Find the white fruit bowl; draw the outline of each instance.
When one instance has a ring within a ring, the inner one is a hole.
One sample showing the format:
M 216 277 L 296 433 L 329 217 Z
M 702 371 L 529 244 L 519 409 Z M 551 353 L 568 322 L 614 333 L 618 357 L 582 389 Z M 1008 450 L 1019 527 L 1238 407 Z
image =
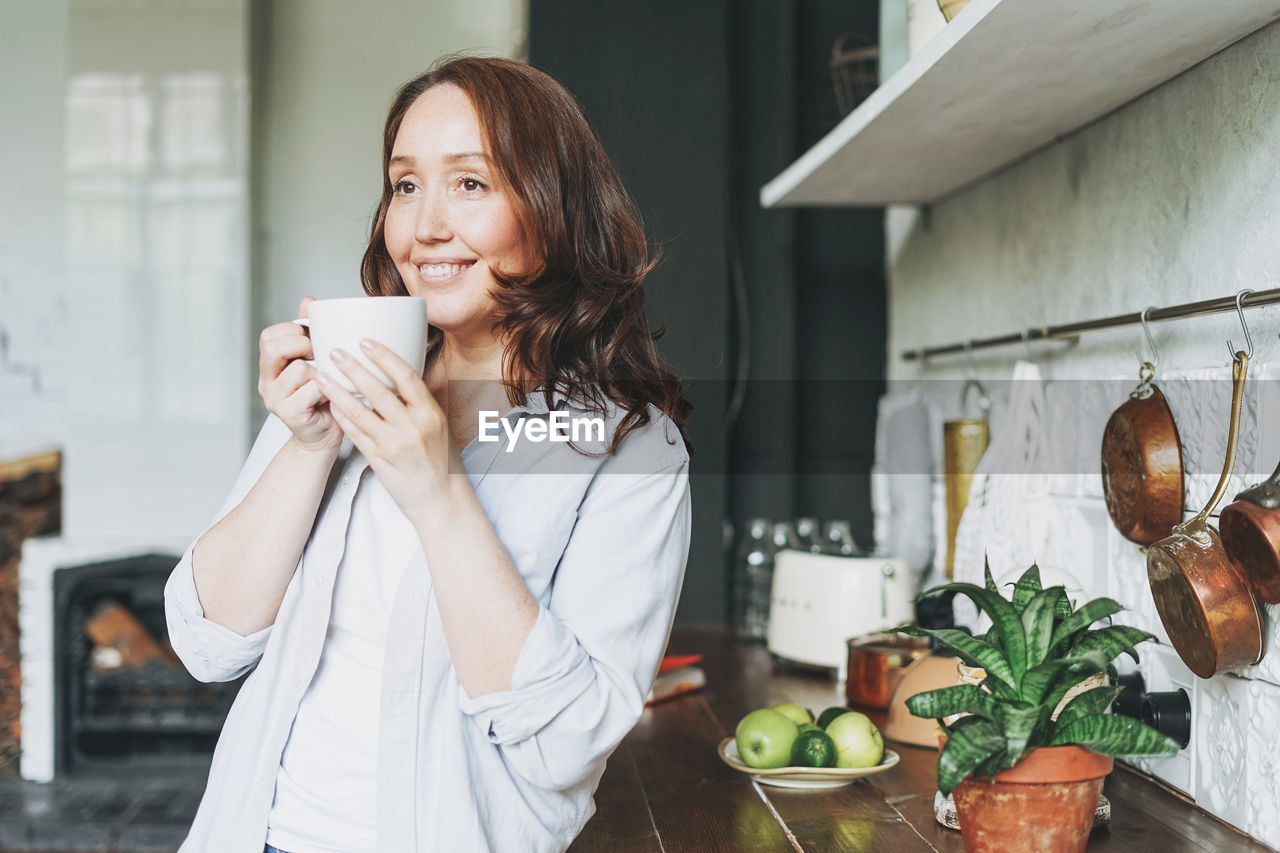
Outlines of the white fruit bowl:
M 743 762 L 734 737 L 727 737 L 719 743 L 718 754 L 728 766 L 751 777 L 760 783 L 779 787 L 802 789 L 825 789 L 845 786 L 857 779 L 883 772 L 897 765 L 900 759 L 895 751 L 886 749 L 880 763 L 871 767 L 859 768 L 825 768 L 787 767 L 772 769 L 753 768 Z

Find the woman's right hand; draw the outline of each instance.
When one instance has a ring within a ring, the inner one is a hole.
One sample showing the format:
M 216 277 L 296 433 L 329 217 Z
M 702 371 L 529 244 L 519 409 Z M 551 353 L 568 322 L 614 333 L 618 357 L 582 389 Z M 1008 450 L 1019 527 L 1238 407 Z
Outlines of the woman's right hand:
M 260 349 L 258 391 L 268 411 L 275 415 L 291 430 L 294 441 L 307 451 L 335 451 L 342 441 L 342 432 L 330 413 L 327 399 L 321 392 L 315 378 L 317 370 L 305 360 L 313 357 L 311 342 L 306 329 L 291 321 L 268 326 L 260 335 Z M 298 318 L 307 317 L 307 307 L 314 299 L 308 296 L 300 301 Z

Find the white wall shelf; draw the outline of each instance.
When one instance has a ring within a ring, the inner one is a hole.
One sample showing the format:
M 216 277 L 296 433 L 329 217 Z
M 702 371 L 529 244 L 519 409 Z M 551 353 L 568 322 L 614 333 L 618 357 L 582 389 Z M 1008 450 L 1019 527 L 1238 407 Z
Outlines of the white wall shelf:
M 825 137 L 761 189 L 762 206 L 879 206 L 891 203 L 929 203 L 948 196 L 1107 114 L 1280 17 L 1279 0 L 974 0 L 934 38 Z

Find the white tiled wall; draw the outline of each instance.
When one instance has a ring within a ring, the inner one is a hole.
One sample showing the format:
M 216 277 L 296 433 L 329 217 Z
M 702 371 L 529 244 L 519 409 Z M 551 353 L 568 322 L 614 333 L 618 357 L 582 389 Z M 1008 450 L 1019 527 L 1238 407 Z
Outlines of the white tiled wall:
M 4 79 L 31 82 L 0 89 L 0 112 L 20 120 L 20 132 L 0 135 L 0 345 L 0 416 L 0 458 L 11 458 L 51 445 L 64 449 L 64 533 L 68 539 L 130 539 L 193 533 L 211 516 L 248 446 L 248 125 L 246 0 L 130 3 L 51 0 L 41 3 L 5 4 L 0 13 L 0 31 L 13 49 L 0 51 Z
M 1121 620 L 1165 637 L 1147 585 L 1144 552 L 1114 531 L 1101 498 L 1100 445 L 1105 420 L 1137 382 L 1138 352 L 1146 343 L 1136 326 L 1083 335 L 1078 342 L 985 350 L 920 366 L 900 359 L 903 350 L 1169 305 L 1280 286 L 1280 171 L 1274 164 L 1280 121 L 1280 27 L 1273 24 L 1104 119 L 928 210 L 892 208 L 887 218 L 890 290 L 890 379 L 1009 379 L 1016 359 L 1035 359 L 1044 377 L 1050 499 L 1036 509 L 1053 522 L 1002 530 L 994 519 L 987 534 L 1009 537 L 1036 561 L 1069 569 L 1089 596 L 1110 595 L 1130 607 Z M 1280 846 L 1280 761 L 1275 745 L 1280 734 L 1280 607 L 1269 607 L 1267 653 L 1259 665 L 1205 680 L 1192 676 L 1170 646 L 1143 646 L 1141 667 L 1149 690 L 1185 689 L 1192 698 L 1194 730 L 1189 748 L 1174 758 L 1137 762 L 1194 797 L 1200 806 L 1273 846 Z M 1179 426 L 1184 452 L 1187 516 L 1201 508 L 1216 482 L 1223 462 L 1230 383 L 1227 339 L 1245 344 L 1235 313 L 1152 324 L 1161 357 L 1158 379 Z M 1271 474 L 1280 453 L 1280 306 L 1247 311 L 1255 348 L 1235 473 L 1226 496 Z M 943 416 L 958 416 L 958 382 L 950 382 Z M 1023 564 L 996 571 L 1016 574 Z

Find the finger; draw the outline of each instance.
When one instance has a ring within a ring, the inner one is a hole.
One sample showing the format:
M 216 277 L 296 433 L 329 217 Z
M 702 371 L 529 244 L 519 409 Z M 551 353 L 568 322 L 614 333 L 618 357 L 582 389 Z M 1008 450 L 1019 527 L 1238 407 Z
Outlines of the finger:
M 310 374 L 314 370 L 306 362 L 300 359 L 295 359 L 288 362 L 274 375 L 264 372 L 260 374 L 258 386 L 259 393 L 268 404 L 276 400 L 284 400 L 311 378 Z
M 338 381 L 321 371 L 316 371 L 316 378 L 322 392 L 329 401 L 331 411 L 336 415 L 340 414 L 371 439 L 383 424 L 382 417 L 340 385 Z
M 373 457 L 374 444 L 368 434 L 330 398 L 329 406 L 330 414 L 345 436 L 351 439 L 357 450 L 368 459 Z M 321 393 L 327 393 L 325 381 L 320 381 Z M 326 383 L 330 387 L 335 385 L 334 381 L 330 380 Z M 360 404 L 361 409 L 366 408 Z
M 331 354 L 331 360 L 350 380 L 355 387 L 369 402 L 375 411 L 385 419 L 396 417 L 403 413 L 404 406 L 391 390 L 377 377 L 355 358 L 341 349 L 334 349 Z
M 327 402 L 318 382 L 313 378 L 309 378 L 304 381 L 285 398 L 286 404 L 301 412 L 310 412 L 321 404 Z
M 298 318 L 305 318 L 309 316 L 308 312 L 310 303 L 317 301 L 313 296 L 303 296 L 299 303 L 298 312 Z
M 286 366 L 271 384 L 277 392 L 286 397 L 290 395 L 312 378 L 310 374 L 312 369 L 304 360 L 296 359 L 289 362 Z
M 421 375 L 405 360 L 389 348 L 377 341 L 366 338 L 360 342 L 361 349 L 372 362 L 393 381 L 401 397 L 411 406 L 419 406 L 436 403 L 429 392 Z
M 263 372 L 273 376 L 282 370 L 285 362 L 298 358 L 309 358 L 313 355 L 310 339 L 300 327 L 292 323 L 283 323 L 268 327 L 261 333 L 259 342 L 260 354 L 260 368 Z

